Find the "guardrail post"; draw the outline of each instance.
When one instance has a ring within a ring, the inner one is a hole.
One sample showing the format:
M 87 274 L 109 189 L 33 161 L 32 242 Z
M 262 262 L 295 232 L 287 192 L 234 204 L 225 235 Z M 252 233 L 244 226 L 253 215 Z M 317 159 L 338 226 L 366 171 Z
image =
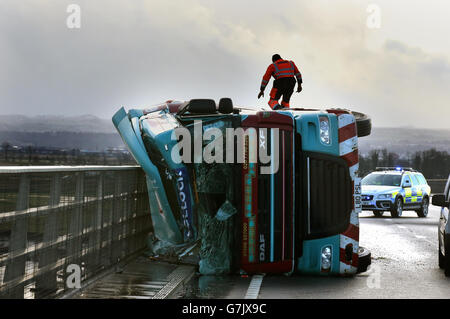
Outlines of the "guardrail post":
M 84 172 L 77 172 L 75 176 L 76 176 L 75 203 L 75 207 L 70 218 L 69 232 L 68 253 L 68 258 L 69 264 L 76 263 L 81 267 L 81 262 L 78 257 L 77 254 L 81 256 L 82 252 L 82 248 L 81 246 L 82 242 L 81 238 L 82 234 L 82 214 L 84 198 Z
M 137 193 L 136 197 L 137 197 L 135 213 L 136 211 L 136 218 L 134 219 L 136 224 L 134 228 L 135 228 L 136 233 L 140 233 L 142 229 L 146 226 L 143 224 L 144 220 L 143 216 L 147 215 L 150 219 L 150 211 L 146 212 L 146 207 L 149 207 L 147 191 L 146 177 L 144 172 L 143 174 L 138 174 L 137 187 Z M 133 242 L 134 248 L 142 246 L 142 236 L 133 236 Z M 144 243 L 144 247 L 147 246 L 147 236 L 145 236 Z
M 9 249 L 9 258 L 13 260 L 9 263 L 6 266 L 4 278 L 4 283 L 25 275 L 26 256 L 25 253 L 27 246 L 28 218 L 28 214 L 23 215 L 14 220 L 11 231 Z M 16 206 L 16 211 L 22 211 L 28 209 L 29 205 L 30 177 L 28 174 L 22 174 L 20 180 L 19 189 Z M 8 297 L 11 298 L 24 299 L 24 284 L 20 284 L 10 289 L 12 290 L 8 292 Z
M 103 191 L 104 173 L 100 172 L 98 176 L 97 185 L 97 189 L 96 193 L 97 201 L 95 212 L 93 213 L 91 222 L 92 230 L 89 237 L 89 249 L 94 249 L 90 254 L 88 269 L 93 270 L 100 264 L 101 236 L 102 223 L 103 203 Z
M 116 172 L 116 179 L 115 177 L 116 182 L 115 186 L 114 195 L 112 221 L 112 243 L 111 241 L 112 251 L 111 258 L 112 258 L 111 262 L 115 263 L 119 261 L 121 254 L 121 246 L 120 242 L 121 228 L 122 228 L 120 223 L 121 219 L 122 209 L 123 205 L 123 201 L 121 197 L 123 180 L 122 172 Z
M 39 269 L 54 263 L 57 261 L 57 246 L 54 246 L 58 236 L 57 231 L 57 215 L 59 211 L 54 209 L 51 209 L 46 218 L 43 237 L 43 246 L 51 245 L 39 253 Z M 36 283 L 36 298 L 44 297 L 50 293 L 57 290 L 57 272 L 55 268 L 37 278 Z M 52 208 L 60 204 L 61 188 L 61 177 L 59 173 L 55 173 L 52 177 L 50 189 L 49 206 Z
M 135 176 L 134 172 L 129 172 L 128 179 L 126 185 L 127 188 L 124 190 L 127 195 L 123 200 L 122 219 L 126 221 L 122 223 L 121 231 L 122 237 L 122 243 L 121 247 L 122 251 L 122 257 L 128 254 L 129 250 L 131 246 L 130 243 L 131 239 L 128 235 L 130 228 L 132 205 L 134 203 L 136 182 Z
M 135 227 L 135 231 L 140 234 L 145 227 L 144 222 L 144 217 L 147 212 L 149 217 L 151 213 L 146 211 L 146 207 L 149 207 L 147 193 L 147 183 L 145 174 L 140 174 L 138 180 L 137 191 L 136 216 L 135 221 L 137 221 Z M 147 246 L 147 236 L 138 235 L 133 237 L 134 247 Z

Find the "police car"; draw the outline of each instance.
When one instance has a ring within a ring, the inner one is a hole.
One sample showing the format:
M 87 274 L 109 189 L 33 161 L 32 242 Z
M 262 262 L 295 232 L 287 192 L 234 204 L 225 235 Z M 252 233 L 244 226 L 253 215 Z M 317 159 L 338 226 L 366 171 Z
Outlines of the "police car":
M 390 167 L 377 167 L 376 171 L 371 173 L 362 179 L 361 184 L 362 190 L 362 210 L 372 210 L 375 216 L 379 217 L 383 215 L 384 211 L 390 211 L 392 217 L 396 218 L 401 217 L 403 210 L 414 210 L 420 218 L 428 216 L 428 211 L 431 189 L 423 175 L 412 168 Z

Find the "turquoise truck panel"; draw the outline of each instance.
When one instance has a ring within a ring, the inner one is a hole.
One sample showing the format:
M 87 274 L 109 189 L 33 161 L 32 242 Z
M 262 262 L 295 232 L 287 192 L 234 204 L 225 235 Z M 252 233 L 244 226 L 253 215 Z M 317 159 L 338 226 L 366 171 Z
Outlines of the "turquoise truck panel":
M 297 267 L 297 271 L 301 273 L 308 274 L 339 274 L 340 270 L 340 235 L 335 235 L 333 236 L 311 240 L 305 240 L 303 243 L 303 256 L 298 259 Z M 330 272 L 321 272 L 321 253 L 323 248 L 327 247 L 331 247 L 332 253 L 332 264 Z
M 122 108 L 116 112 L 112 119 L 113 123 L 138 164 L 142 167 L 146 174 L 146 178 L 149 197 L 150 207 L 153 225 L 158 225 L 158 227 L 154 227 L 155 235 L 162 240 L 175 244 L 182 244 L 182 236 L 172 212 L 157 168 L 150 160 L 145 149 L 142 144 L 140 135 L 136 133 L 124 109 Z
M 304 113 L 295 117 L 296 126 L 297 132 L 301 134 L 302 138 L 302 150 L 307 151 L 316 152 L 339 156 L 339 143 L 337 131 L 338 123 L 336 115 L 327 113 L 311 112 Z M 328 118 L 330 122 L 330 128 L 335 128 L 330 131 L 330 138 L 331 140 L 329 145 L 322 143 L 319 138 L 319 115 Z

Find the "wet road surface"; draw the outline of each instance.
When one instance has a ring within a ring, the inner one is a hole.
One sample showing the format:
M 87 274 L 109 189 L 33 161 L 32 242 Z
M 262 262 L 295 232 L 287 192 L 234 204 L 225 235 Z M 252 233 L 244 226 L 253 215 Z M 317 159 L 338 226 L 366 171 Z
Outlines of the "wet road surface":
M 450 278 L 446 278 L 443 271 L 438 266 L 438 249 L 437 226 L 439 218 L 439 209 L 430 205 L 428 218 L 418 218 L 415 212 L 406 211 L 401 218 L 391 218 L 389 213 L 385 213 L 383 217 L 377 218 L 370 212 L 361 212 L 360 217 L 360 244 L 372 252 L 372 264 L 367 272 L 351 277 L 329 277 L 294 275 L 289 277 L 285 276 L 267 275 L 255 282 L 256 277 L 235 275 L 225 276 L 201 276 L 195 274 L 195 266 L 177 265 L 151 260 L 147 257 L 141 256 L 120 270 L 106 276 L 83 291 L 76 298 L 146 298 L 233 299 L 242 299 L 251 296 L 261 299 L 269 298 L 282 299 L 315 298 L 385 298 L 389 299 L 402 298 L 450 298 Z
M 418 218 L 414 211 L 404 211 L 402 217 L 397 219 L 391 218 L 389 213 L 385 213 L 383 217 L 379 218 L 373 216 L 372 212 L 361 212 L 360 217 L 360 243 L 372 252 L 372 264 L 367 272 L 359 274 L 352 278 L 305 276 L 295 275 L 290 277 L 280 276 L 265 276 L 261 285 L 258 298 L 262 299 L 267 298 L 283 299 L 300 298 L 385 298 L 389 299 L 402 298 L 450 298 L 450 278 L 446 278 L 438 266 L 438 248 L 437 225 L 439 218 L 439 209 L 430 205 L 428 218 Z M 195 276 L 185 288 L 177 294 L 177 298 L 244 298 L 250 283 L 251 277 L 229 276 L 220 277 L 202 276 Z

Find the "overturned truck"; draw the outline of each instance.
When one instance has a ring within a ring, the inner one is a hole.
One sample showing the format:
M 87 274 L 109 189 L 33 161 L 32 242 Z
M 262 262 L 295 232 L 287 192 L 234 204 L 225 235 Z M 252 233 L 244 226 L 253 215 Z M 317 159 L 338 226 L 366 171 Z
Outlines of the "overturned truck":
M 248 273 L 304 273 L 330 275 L 334 274 L 351 275 L 366 270 L 370 262 L 370 254 L 359 245 L 360 180 L 357 175 L 358 167 L 358 137 L 370 135 L 371 121 L 366 115 L 343 109 L 318 109 L 292 108 L 272 111 L 235 107 L 230 98 L 222 98 L 218 104 L 209 99 L 195 99 L 188 101 L 169 101 L 147 109 L 130 109 L 127 113 L 122 107 L 113 117 L 113 122 L 132 155 L 146 173 L 150 209 L 156 241 L 153 246 L 154 253 L 159 255 L 176 250 L 181 257 L 188 255 L 197 263 L 201 274 Z

